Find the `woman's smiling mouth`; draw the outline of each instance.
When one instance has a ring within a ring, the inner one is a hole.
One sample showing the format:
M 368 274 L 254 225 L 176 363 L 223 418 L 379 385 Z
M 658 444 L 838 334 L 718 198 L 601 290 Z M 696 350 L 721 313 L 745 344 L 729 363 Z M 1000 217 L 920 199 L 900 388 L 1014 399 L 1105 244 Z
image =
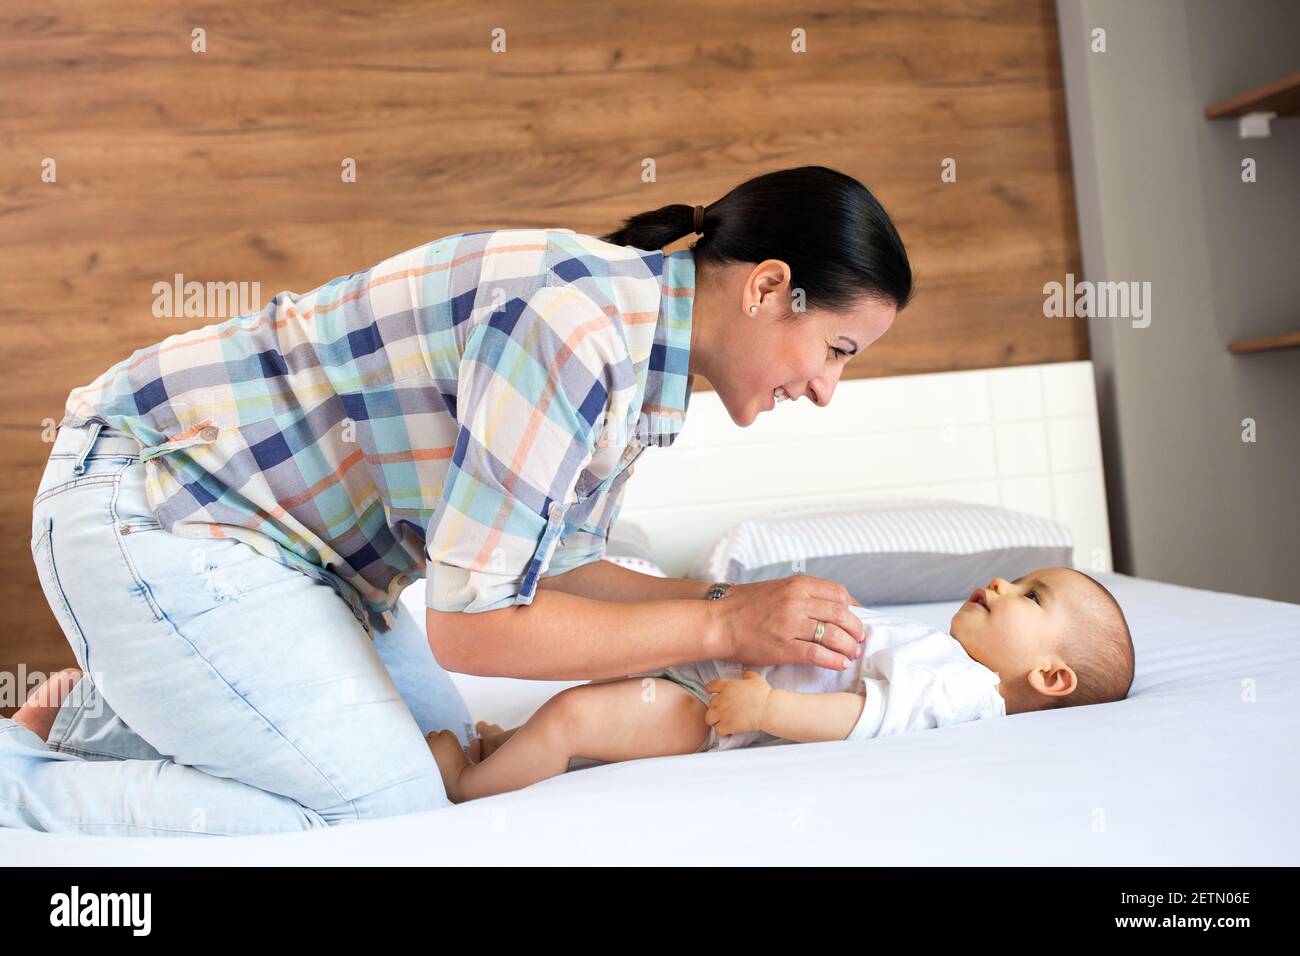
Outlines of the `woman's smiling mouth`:
M 767 410 L 775 409 L 775 405 L 785 401 L 789 401 L 790 397 L 785 392 L 783 386 L 778 386 L 772 392 L 769 397 L 769 401 L 767 405 Z

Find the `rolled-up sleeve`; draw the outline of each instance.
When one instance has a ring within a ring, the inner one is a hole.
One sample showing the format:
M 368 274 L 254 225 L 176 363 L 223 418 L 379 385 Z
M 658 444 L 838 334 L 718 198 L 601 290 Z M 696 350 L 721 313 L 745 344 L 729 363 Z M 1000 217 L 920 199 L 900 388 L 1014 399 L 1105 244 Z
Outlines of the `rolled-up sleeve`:
M 431 519 L 425 544 L 427 607 L 442 611 L 480 612 L 532 602 L 538 579 L 550 563 L 566 526 L 566 513 L 575 498 L 575 486 L 594 454 L 608 414 L 611 388 L 631 368 L 624 339 L 614 323 L 588 296 L 570 286 L 545 286 L 525 300 L 507 302 L 470 333 L 460 365 L 457 395 L 458 434 L 439 504 Z
M 603 559 L 607 550 L 609 533 L 622 508 L 627 482 L 634 470 L 634 464 L 627 464 L 581 504 L 581 513 L 570 523 L 575 526 L 566 538 L 562 538 L 544 575 L 548 577 L 563 574 L 587 564 Z M 640 445 L 623 449 L 625 456 L 635 456 Z
M 563 574 L 587 564 L 603 558 L 606 548 L 606 538 L 589 530 L 579 529 L 573 533 L 558 546 L 542 576 L 547 577 Z

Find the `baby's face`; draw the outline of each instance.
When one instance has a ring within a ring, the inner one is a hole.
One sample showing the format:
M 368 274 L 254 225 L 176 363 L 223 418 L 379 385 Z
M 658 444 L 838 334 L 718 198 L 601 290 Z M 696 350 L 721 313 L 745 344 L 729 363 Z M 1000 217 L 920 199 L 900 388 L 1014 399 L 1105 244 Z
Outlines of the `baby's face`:
M 1041 665 L 1044 658 L 1053 656 L 1061 646 L 1089 583 L 1084 576 L 1067 568 L 1053 567 L 1032 572 L 1011 582 L 1001 578 L 994 578 L 986 588 L 977 588 L 952 618 L 949 630 L 971 657 L 1002 676 L 1004 680 L 1016 679 Z

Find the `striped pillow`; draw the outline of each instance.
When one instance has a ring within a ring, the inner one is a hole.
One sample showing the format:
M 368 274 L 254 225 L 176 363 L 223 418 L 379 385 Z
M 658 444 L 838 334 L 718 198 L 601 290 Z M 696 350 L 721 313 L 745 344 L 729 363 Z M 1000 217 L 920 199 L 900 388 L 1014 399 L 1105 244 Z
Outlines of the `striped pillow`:
M 988 505 L 933 499 L 903 499 L 816 505 L 782 511 L 747 520 L 727 531 L 690 571 L 690 578 L 745 583 L 805 574 L 837 581 L 865 606 L 965 599 L 973 589 L 998 576 L 1011 580 L 1039 567 L 1071 566 L 1073 548 L 1070 529 L 1058 521 Z

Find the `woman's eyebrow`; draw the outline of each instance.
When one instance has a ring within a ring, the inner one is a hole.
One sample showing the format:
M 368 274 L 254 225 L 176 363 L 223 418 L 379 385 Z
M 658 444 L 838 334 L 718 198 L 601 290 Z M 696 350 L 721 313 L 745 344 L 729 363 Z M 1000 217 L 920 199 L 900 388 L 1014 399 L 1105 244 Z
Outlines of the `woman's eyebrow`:
M 853 347 L 853 351 L 849 353 L 851 355 L 856 354 L 858 350 L 858 345 L 855 340 L 852 339 L 845 335 L 840 335 L 836 338 L 843 339 L 850 343 Z

